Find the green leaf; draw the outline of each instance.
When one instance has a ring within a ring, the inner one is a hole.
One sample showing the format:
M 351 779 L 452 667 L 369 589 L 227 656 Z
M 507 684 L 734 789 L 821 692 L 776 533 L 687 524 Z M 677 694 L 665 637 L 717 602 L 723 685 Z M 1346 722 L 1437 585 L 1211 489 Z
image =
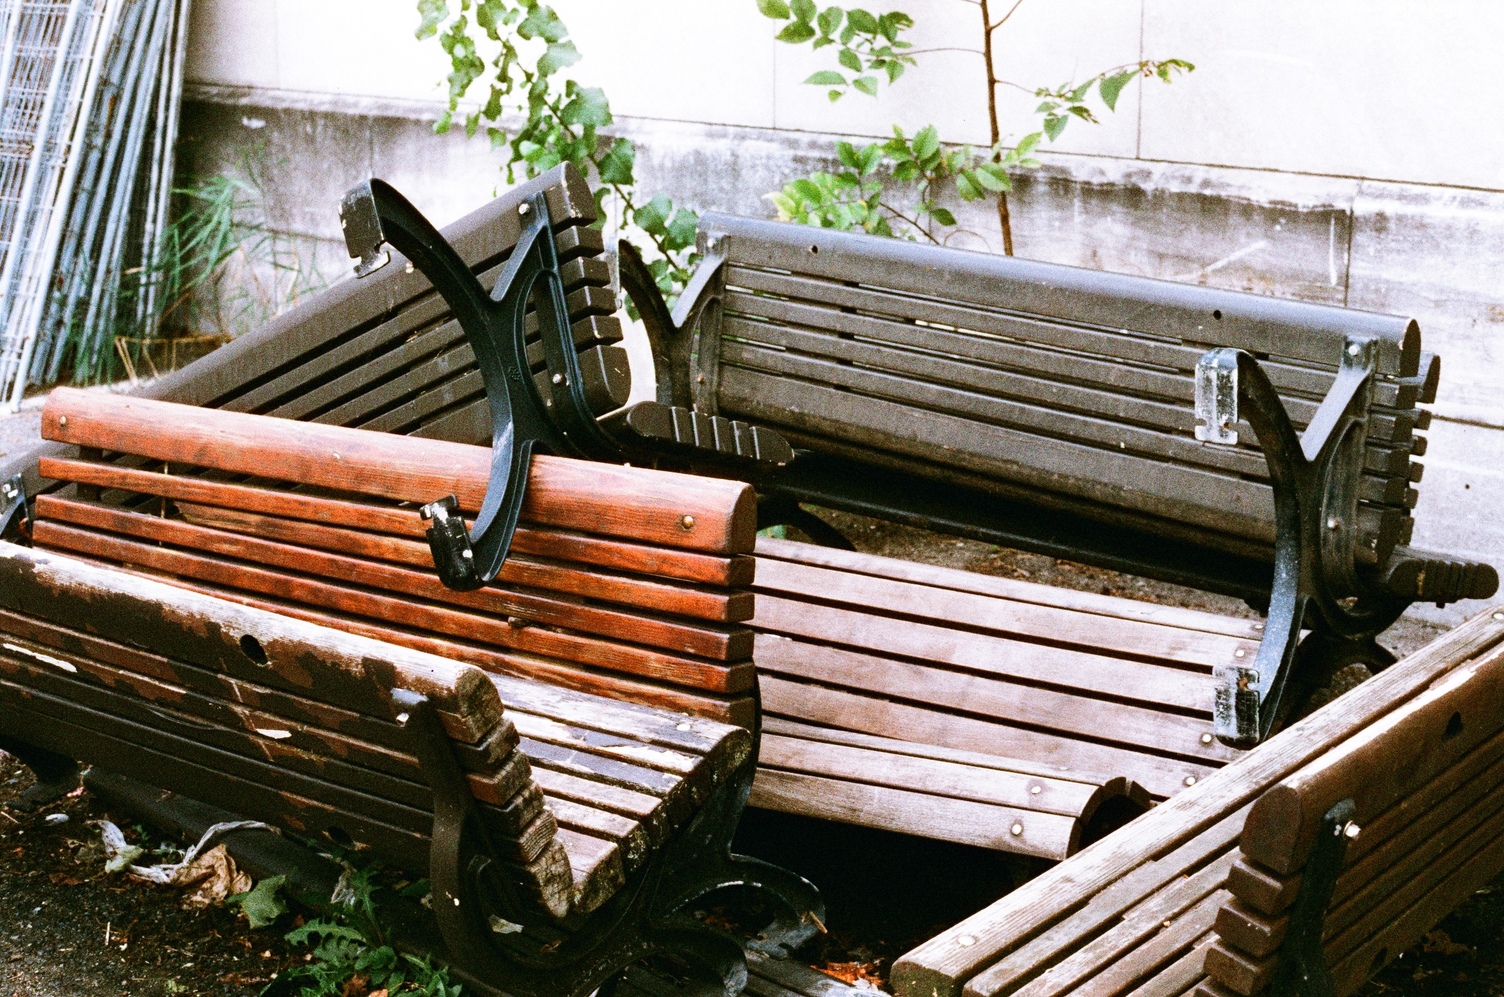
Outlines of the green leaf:
M 862 76 L 852 80 L 852 86 L 858 90 L 873 97 L 877 96 L 878 90 L 878 81 L 876 77 L 870 76 Z
M 995 192 L 1005 191 L 1007 187 L 1000 168 L 989 169 L 992 163 L 974 170 L 966 171 L 962 175 L 966 176 L 971 182 L 979 187 Z M 993 169 L 998 170 L 994 174 Z
M 844 95 L 844 91 L 832 89 L 827 94 L 829 101 L 833 103 L 841 99 Z
M 636 225 L 651 235 L 662 237 L 667 234 L 667 223 L 673 209 L 672 202 L 667 194 L 659 193 L 648 204 L 639 206 L 636 211 L 633 219 Z
M 893 171 L 893 176 L 896 181 L 907 183 L 916 180 L 920 175 L 920 171 L 918 165 L 912 161 L 907 161 L 898 164 Z
M 816 72 L 804 80 L 806 84 L 826 86 L 847 86 L 847 79 L 840 73 L 829 70 Z
M 552 9 L 544 5 L 532 6 L 529 14 L 518 27 L 518 34 L 525 38 L 540 38 L 552 44 L 563 41 L 568 35 L 567 28 Z
M 788 4 L 783 0 L 757 0 L 758 9 L 766 17 L 782 20 L 788 19 L 791 14 Z
M 582 87 L 570 80 L 566 88 L 566 93 L 570 99 L 559 112 L 560 119 L 564 124 L 572 126 L 601 127 L 611 124 L 613 119 L 607 97 L 601 88 Z
M 881 162 L 883 151 L 882 147 L 876 143 L 872 143 L 863 149 L 860 155 L 860 171 L 863 176 L 873 173 Z
M 837 145 L 837 157 L 841 164 L 856 171 L 861 168 L 861 161 L 853 144 L 846 141 L 840 141 Z
M 597 169 L 603 183 L 614 185 L 631 186 L 634 182 L 635 147 L 631 141 L 625 138 L 617 138 L 607 153 L 597 161 Z
M 896 82 L 903 74 L 906 70 L 906 66 L 903 62 L 896 60 L 887 62 L 885 67 L 889 80 L 890 84 Z
M 820 14 L 818 20 L 819 29 L 824 36 L 832 36 L 839 28 L 845 15 L 841 7 L 831 6 Z
M 895 11 L 885 14 L 879 18 L 879 30 L 891 43 L 898 43 L 898 34 L 901 30 L 914 26 L 913 18 L 902 12 Z
M 812 178 L 800 178 L 790 183 L 787 189 L 791 189 L 794 194 L 811 204 L 817 204 L 825 199 L 820 188 Z
M 260 880 L 250 891 L 225 898 L 227 905 L 239 907 L 241 912 L 245 915 L 252 929 L 260 929 L 270 926 L 283 914 L 287 913 L 287 907 L 277 894 L 287 879 L 282 874 Z
M 1020 139 L 1014 150 L 1014 155 L 1021 158 L 1030 154 L 1038 144 L 1042 136 L 1040 132 L 1035 132 L 1027 135 Z
M 855 8 L 848 11 L 847 16 L 849 22 L 860 34 L 875 35 L 879 32 L 879 23 L 877 18 L 866 10 Z
M 914 135 L 913 148 L 915 157 L 921 161 L 930 158 L 939 150 L 940 144 L 936 127 L 930 124 Z
M 810 24 L 798 21 L 791 21 L 775 36 L 776 40 L 792 44 L 800 44 L 814 38 L 817 30 Z
M 957 222 L 953 214 L 947 209 L 940 207 L 935 207 L 930 210 L 930 214 L 933 219 L 941 225 L 950 226 L 955 226 Z
M 544 54 L 539 59 L 537 65 L 538 72 L 544 76 L 551 75 L 561 69 L 575 64 L 580 61 L 581 56 L 572 42 L 568 40 L 550 44 Z
M 417 8 L 421 18 L 421 22 L 415 33 L 416 37 L 421 40 L 434 36 L 437 32 L 440 24 L 448 17 L 449 12 L 446 0 L 419 0 Z
M 1125 85 L 1137 76 L 1137 70 L 1130 70 L 1104 78 L 1101 82 L 1099 90 L 1104 104 L 1111 110 L 1115 110 L 1117 101 Z
M 841 65 L 854 72 L 861 72 L 863 68 L 862 62 L 860 57 L 856 52 L 849 48 L 843 48 L 838 55 L 838 60 Z
M 790 4 L 791 10 L 795 18 L 800 22 L 806 24 L 812 24 L 817 15 L 817 9 L 814 0 L 793 0 Z
M 1087 82 L 1080 85 L 1069 92 L 1069 97 L 1070 101 L 1078 103 L 1083 100 L 1090 89 L 1094 81 L 1088 80 Z
M 856 27 L 848 16 L 847 22 L 839 37 L 841 44 L 845 45 L 849 45 L 855 37 L 857 32 Z
M 1042 129 L 1052 143 L 1062 133 L 1070 118 L 1060 115 L 1050 114 L 1045 117 Z
M 963 173 L 956 176 L 957 191 L 964 200 L 969 201 L 976 200 L 985 196 L 985 192 L 971 180 L 971 174 Z
M 695 244 L 699 218 L 696 213 L 687 209 L 679 208 L 667 226 L 667 245 L 670 250 L 677 251 Z

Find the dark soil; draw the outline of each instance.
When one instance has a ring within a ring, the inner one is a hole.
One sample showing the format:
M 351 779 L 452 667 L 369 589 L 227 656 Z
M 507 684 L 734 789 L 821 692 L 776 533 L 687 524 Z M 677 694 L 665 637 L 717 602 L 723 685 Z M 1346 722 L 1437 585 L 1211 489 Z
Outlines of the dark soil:
M 104 872 L 106 857 L 94 819 L 113 819 L 137 845 L 143 836 L 128 814 L 109 814 L 84 792 L 30 816 L 0 809 L 0 997 L 43 997 L 123 995 L 234 997 L 256 994 L 290 959 L 279 930 L 251 931 L 245 921 L 223 907 L 191 912 L 180 907 L 186 891 L 152 886 Z M 11 758 L 0 753 L 0 804 L 15 798 L 31 783 L 31 774 Z M 65 824 L 47 821 L 48 815 L 67 815 Z
M 256 932 L 226 909 L 182 910 L 183 892 L 104 875 L 105 856 L 92 820 L 110 816 L 137 843 L 145 835 L 128 814 L 108 815 L 84 793 L 26 817 L 2 809 L 31 783 L 29 772 L 0 753 L 0 997 L 124 995 L 234 997 L 257 994 L 273 975 L 301 958 L 280 941 L 286 926 Z M 893 957 L 985 906 L 1043 868 L 1037 863 L 976 849 L 760 811 L 750 811 L 738 833 L 737 849 L 785 865 L 812 879 L 826 895 L 831 933 L 798 954 L 817 966 L 845 963 L 847 973 L 884 979 Z M 851 516 L 827 514 L 827 518 L 864 550 L 977 572 L 1242 616 L 1256 615 L 1236 599 Z M 1478 997 L 1504 995 L 1504 881 L 1504 876 L 1445 920 L 1417 949 L 1400 957 L 1361 992 L 1361 997 Z M 1442 628 L 1408 619 L 1389 632 L 1384 642 L 1400 656 L 1433 639 Z M 67 814 L 65 823 L 47 822 L 48 814 Z

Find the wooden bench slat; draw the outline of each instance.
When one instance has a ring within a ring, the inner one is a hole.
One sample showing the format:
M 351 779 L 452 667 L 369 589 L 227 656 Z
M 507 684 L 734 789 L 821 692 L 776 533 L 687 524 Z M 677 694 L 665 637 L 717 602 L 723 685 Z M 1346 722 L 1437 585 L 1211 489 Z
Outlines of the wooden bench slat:
M 205 408 L 188 413 L 167 403 L 137 398 L 55 389 L 44 412 L 43 438 L 251 475 L 268 476 L 357 493 L 422 503 L 454 493 L 465 511 L 478 510 L 489 477 L 490 449 L 283 420 L 268 420 Z M 534 458 L 524 515 L 533 522 L 717 554 L 751 553 L 757 523 L 751 490 L 741 483 L 600 464 L 588 464 L 543 455 Z M 619 504 L 613 496 L 631 495 L 630 505 Z M 162 434 L 161 425 L 179 426 L 175 433 Z M 693 528 L 684 528 L 685 516 L 692 517 Z
M 780 729 L 798 733 L 777 733 L 770 726 L 764 729 L 759 752 L 760 770 L 774 768 L 807 774 L 865 782 L 897 789 L 920 787 L 926 793 L 968 801 L 1074 817 L 1094 809 L 1104 794 L 1100 785 L 1005 770 L 1001 759 L 991 759 L 992 765 L 980 766 L 933 758 L 906 750 L 905 742 L 869 736 L 862 741 L 860 736 L 828 729 L 824 736 L 805 736 L 819 729 L 772 719 Z M 817 796 L 807 802 L 818 803 Z
M 237 677 L 306 695 L 335 690 L 348 707 L 387 720 L 391 708 L 379 684 L 397 685 L 433 698 L 437 706 L 455 716 L 448 733 L 457 739 L 472 742 L 486 735 L 502 719 L 501 705 L 493 685 L 479 670 L 351 635 L 336 635 L 292 619 L 237 606 L 145 578 L 134 577 L 126 590 L 115 571 L 20 548 L 0 549 L 0 607 L 25 614 L 29 608 L 19 603 L 33 585 L 46 585 L 50 588 L 49 618 L 87 619 L 97 635 L 121 643 L 135 640 L 130 614 L 148 612 L 161 623 L 158 652 Z M 326 662 L 317 674 L 306 672 L 298 662 L 306 658 Z M 204 627 L 204 618 L 219 620 L 217 627 Z M 254 659 L 247 647 L 260 649 Z M 238 637 L 225 628 L 237 628 Z
M 771 714 L 810 723 L 844 727 L 879 736 L 900 733 L 906 739 L 1023 759 L 1037 767 L 1038 774 L 1102 780 L 1125 778 L 1138 783 L 1152 796 L 1163 798 L 1185 788 L 1188 779 L 1198 782 L 1215 769 L 1208 766 L 1149 755 L 1114 746 L 1087 742 L 941 711 L 768 676 L 762 682 L 763 706 Z
M 834 677 L 886 656 L 916 659 L 937 667 L 952 666 L 986 674 L 998 680 L 1058 686 L 1071 698 L 1110 697 L 1186 711 L 1179 719 L 1196 724 L 1189 740 L 1198 754 L 1211 748 L 1214 757 L 1226 760 L 1231 755 L 1198 742 L 1201 734 L 1210 729 L 1211 687 L 1210 674 L 1156 665 L 980 633 L 949 631 L 944 627 L 765 597 L 759 600 L 759 616 L 753 620 L 759 631 L 754 643 L 756 659 L 763 668 L 797 669 L 802 672 L 829 671 Z M 865 653 L 812 642 L 816 639 L 882 653 Z M 1168 750 L 1186 750 L 1178 743 Z
M 755 585 L 760 592 L 774 592 L 914 617 L 927 618 L 951 626 L 1034 637 L 1061 643 L 1071 643 L 1070 621 L 1080 619 L 1077 610 L 1041 602 L 1018 602 L 992 595 L 979 595 L 870 574 L 856 575 L 849 571 L 768 559 L 760 566 Z M 1211 664 L 1257 653 L 1258 641 L 1109 617 L 1092 620 L 1079 643 L 1134 658 L 1159 660 L 1199 666 L 1198 670 L 1210 670 Z
M 1132 328 L 1165 339 L 1220 340 L 1222 344 L 1319 363 L 1333 363 L 1332 353 L 1322 348 L 1351 328 L 1380 340 L 1380 370 L 1403 377 L 1415 375 L 1419 358 L 1419 335 L 1412 320 L 1300 302 L 1274 299 L 1018 259 L 936 247 L 875 244 L 870 238 L 824 230 L 813 232 L 775 223 L 715 214 L 702 217 L 702 230 L 728 234 L 732 266 L 800 270 L 832 285 L 831 300 L 851 304 L 834 292 L 879 287 L 887 297 L 927 306 L 936 298 L 1024 314 L 1045 314 L 1079 325 L 1108 329 Z M 815 243 L 824 243 L 820 253 L 808 252 Z M 1214 321 L 1213 307 L 1223 315 Z M 741 283 L 730 274 L 727 283 Z
M 146 725 L 161 721 L 164 730 L 193 728 L 199 735 L 241 751 L 247 744 L 296 768 L 301 764 L 316 776 L 325 764 L 337 769 L 353 764 L 361 773 L 345 780 L 356 786 L 367 778 L 387 788 L 385 794 L 413 806 L 430 806 L 431 798 L 416 758 L 386 743 L 401 740 L 393 734 L 381 741 L 368 741 L 307 723 L 303 718 L 290 718 L 148 678 L 119 671 L 85 657 L 54 648 L 42 651 L 7 640 L 0 647 L 0 671 L 19 677 L 41 690 L 68 697 L 93 709 L 114 709 L 127 720 Z M 520 790 L 527 774 L 512 767 L 501 775 L 468 771 L 467 780 L 473 795 L 480 801 L 502 806 Z M 508 723 L 498 745 L 516 746 L 518 736 Z M 133 703 L 117 695 L 106 695 L 97 686 L 116 692 L 127 691 L 142 702 Z M 56 669 L 73 669 L 66 680 L 56 674 Z
M 1263 623 L 1256 619 L 1244 620 L 1219 614 L 1121 597 L 1062 588 L 1009 578 L 768 537 L 759 537 L 756 550 L 758 561 L 776 560 L 837 569 L 848 573 L 906 581 L 937 588 L 978 594 L 1065 611 L 1112 617 L 1256 641 L 1262 639 Z
M 625 882 L 620 850 L 615 844 L 562 828 L 557 835 L 567 856 L 573 880 L 572 906 L 584 911 L 593 911 L 613 895 Z
M 609 638 L 625 639 L 631 634 L 651 646 L 721 660 L 744 658 L 750 649 L 750 634 L 650 617 L 498 587 L 459 593 L 444 587 L 436 575 L 197 526 L 188 523 L 39 496 L 38 503 L 47 519 L 38 520 L 38 542 L 101 555 L 113 540 L 90 530 L 60 524 L 71 522 L 136 539 L 176 545 L 180 565 L 215 560 L 218 567 L 182 573 L 242 588 L 258 588 L 276 596 L 293 585 L 281 586 L 269 579 L 308 576 L 451 605 L 496 617 L 540 622 Z
M 597 600 L 715 622 L 743 622 L 752 616 L 753 598 L 751 592 L 722 592 L 665 583 L 633 575 L 581 570 L 566 561 L 534 559 L 515 547 L 496 578 L 503 585 L 515 585 L 587 597 Z M 430 568 L 434 558 L 426 542 L 214 507 L 178 502 L 177 506 L 188 522 L 290 544 L 343 553 L 420 568 Z
M 1135 335 L 1130 331 L 1074 327 L 1023 315 L 971 310 L 952 300 L 926 302 L 920 306 L 879 296 L 860 298 L 870 308 L 853 311 L 822 299 L 827 292 L 824 283 L 734 267 L 727 276 L 732 285 L 725 295 L 728 313 L 859 337 L 942 355 L 973 357 L 980 361 L 1048 375 L 1064 375 L 1072 380 L 1187 404 L 1194 398 L 1191 375 L 1204 348 Z M 1295 418 L 1305 423 L 1335 379 L 1335 352 L 1320 366 L 1298 365 L 1272 358 L 1264 366 Z M 1381 378 L 1376 385 L 1376 405 L 1399 410 L 1413 409 L 1416 390 Z M 739 291 L 737 283 L 750 289 L 789 296 L 776 297 Z
M 1176 891 L 1183 884 L 1186 872 L 1216 861 L 1222 855 L 1236 854 L 1237 840 L 1247 808 L 1242 809 L 1216 823 L 1165 854 L 1143 864 L 1090 897 L 1085 904 L 1052 923 L 1046 922 L 1041 932 L 1008 953 L 986 970 L 986 988 L 1000 994 L 1022 985 L 1059 960 L 1070 957 L 1084 941 L 1094 938 L 1152 897 Z
M 1504 733 L 1500 733 L 1443 773 L 1363 827 L 1360 835 L 1348 844 L 1345 870 L 1337 881 L 1333 902 L 1341 902 L 1359 885 L 1412 850 L 1439 827 L 1473 806 L 1504 777 Z M 1242 858 L 1229 874 L 1229 888 L 1239 901 L 1229 909 L 1241 909 L 1277 920 L 1293 905 L 1303 879 L 1302 873 L 1281 876 Z
M 1196 525 L 1272 543 L 1274 531 L 1260 511 L 1273 505 L 1266 485 L 1242 482 L 1206 471 L 1147 460 L 1128 454 L 991 427 L 979 434 L 973 421 L 801 382 L 796 385 L 779 378 L 739 369 L 721 382 L 726 413 L 763 423 L 933 460 L 942 446 L 945 462 L 1027 482 L 1048 479 L 1055 487 L 1085 498 L 1104 500 L 1141 512 L 1183 519 Z M 1083 467 L 1093 468 L 1091 478 L 1079 477 Z
M 767 768 L 759 768 L 749 805 L 911 834 L 1057 860 L 1069 855 L 1076 845 L 1077 822 L 1074 818 L 950 798 L 917 791 L 896 789 Z
M 423 538 L 425 526 L 411 509 L 400 509 L 124 467 L 57 458 L 43 458 L 38 468 L 43 477 L 166 498 L 220 509 L 298 519 L 331 526 L 353 527 L 367 532 Z M 556 530 L 536 529 L 522 524 L 514 535 L 513 548 L 517 553 L 550 556 L 584 564 L 715 586 L 744 586 L 751 583 L 755 561 L 747 555 L 723 557 L 669 549 Z
M 1067 737 L 1087 738 L 1136 747 L 1140 751 L 1214 764 L 1236 757 L 1233 751 L 1217 743 L 1203 743 L 1202 736 L 1210 727 L 1207 718 L 1188 717 L 1107 700 L 1093 700 L 1066 692 L 884 658 L 798 644 L 760 635 L 757 658 L 762 674 L 839 688 L 1014 725 L 1023 725 Z

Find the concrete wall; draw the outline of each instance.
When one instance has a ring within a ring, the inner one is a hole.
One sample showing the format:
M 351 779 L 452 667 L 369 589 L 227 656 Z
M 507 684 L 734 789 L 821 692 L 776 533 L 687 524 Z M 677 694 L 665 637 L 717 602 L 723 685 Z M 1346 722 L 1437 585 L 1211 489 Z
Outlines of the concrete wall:
M 1133 84 L 1103 127 L 1071 125 L 1038 174 L 1023 178 L 1013 204 L 1017 252 L 1034 258 L 1413 315 L 1421 321 L 1426 345 L 1444 357 L 1442 386 L 1421 495 L 1416 543 L 1504 562 L 1504 337 L 1504 296 L 1497 284 L 1504 253 L 1504 131 L 1491 122 L 1487 95 L 1504 51 L 1504 5 L 1443 0 L 1420 7 L 1391 0 L 1273 0 L 1217 5 L 1195 0 L 1028 0 L 1002 34 L 1005 74 L 1026 83 L 1056 82 L 1143 57 L 1188 57 L 1199 70 L 1173 86 Z M 357 19 L 333 0 L 200 0 L 195 9 L 184 153 L 192 173 L 234 169 L 248 155 L 264 176 L 269 220 L 308 247 L 330 277 L 346 267 L 334 212 L 339 193 L 354 179 L 374 173 L 394 182 L 441 223 L 481 204 L 503 183 L 486 143 L 430 133 L 447 68 L 437 45 L 411 39 L 417 17 L 407 0 L 366 0 Z M 641 186 L 700 208 L 769 215 L 764 193 L 829 161 L 837 131 L 859 138 L 935 121 L 950 140 L 986 141 L 978 58 L 967 53 L 939 53 L 878 102 L 853 94 L 834 108 L 801 81 L 816 65 L 811 55 L 776 43 L 750 0 L 555 0 L 584 55 L 577 77 L 608 89 L 622 131 L 638 140 Z M 975 7 L 957 0 L 922 0 L 901 5 L 921 23 L 914 40 L 923 48 L 971 44 Z M 998 241 L 991 211 L 957 204 L 969 246 L 991 248 Z M 1006 91 L 1004 106 L 1020 122 L 1032 99 Z M 688 60 L 678 76 L 652 69 L 675 57 Z

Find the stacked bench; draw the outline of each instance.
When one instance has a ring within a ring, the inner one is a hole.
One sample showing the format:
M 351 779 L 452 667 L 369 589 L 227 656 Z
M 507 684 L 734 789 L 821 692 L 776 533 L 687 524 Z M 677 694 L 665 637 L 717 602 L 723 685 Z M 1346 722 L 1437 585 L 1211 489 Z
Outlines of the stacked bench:
M 740 727 L 637 707 L 485 673 L 468 665 L 196 593 L 130 572 L 7 544 L 0 546 L 0 726 L 7 735 L 310 837 L 361 850 L 432 881 L 434 911 L 456 970 L 482 993 L 586 994 L 646 953 L 665 948 L 721 968 L 731 939 L 687 927 L 678 908 L 726 882 L 750 881 L 725 850 L 752 773 L 753 738 Z M 149 632 L 152 650 L 138 647 Z
M 1504 737 L 1504 610 L 1491 609 L 1386 670 L 1201 782 L 905 955 L 894 965 L 894 990 L 905 997 L 1084 994 L 1171 997 L 1258 993 L 1273 983 L 1276 968 L 1300 950 L 1314 978 L 1328 960 L 1336 989 L 1292 989 L 1288 978 L 1273 992 L 1350 993 L 1504 867 L 1495 825 L 1503 768 L 1496 764 Z M 1331 807 L 1350 798 L 1352 806 L 1334 826 L 1349 845 L 1340 876 L 1325 870 L 1325 893 L 1307 901 L 1302 940 L 1291 937 L 1314 842 Z
M 800 455 L 785 467 L 751 469 L 767 525 L 788 522 L 825 544 L 844 540 L 799 503 L 840 509 L 1239 596 L 1269 613 L 1258 661 L 1218 663 L 1214 722 L 1219 739 L 1242 748 L 1256 744 L 1335 669 L 1357 660 L 1378 668 L 1393 660 L 1372 641 L 1414 600 L 1445 602 L 1491 596 L 1499 582 L 1493 567 L 1409 547 L 1429 413 L 1441 370 L 1410 319 L 711 213 L 701 220 L 702 263 L 671 316 L 623 252 L 623 285 L 635 295 L 655 349 L 660 403 L 692 407 L 703 416 L 753 421 L 786 435 Z M 1097 622 L 1082 616 L 1083 637 Z

